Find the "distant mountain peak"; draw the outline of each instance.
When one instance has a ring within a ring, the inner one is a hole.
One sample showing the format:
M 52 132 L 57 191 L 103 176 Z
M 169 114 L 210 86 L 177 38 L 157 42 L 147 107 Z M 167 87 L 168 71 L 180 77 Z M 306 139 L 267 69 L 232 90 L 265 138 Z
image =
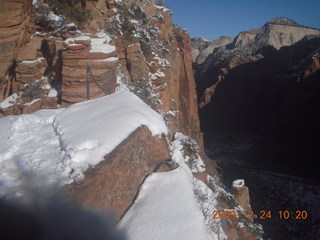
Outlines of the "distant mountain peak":
M 299 27 L 303 27 L 303 26 L 292 20 L 285 17 L 277 17 L 279 18 L 274 18 L 268 22 L 267 23 L 267 24 L 280 25 L 292 26 Z

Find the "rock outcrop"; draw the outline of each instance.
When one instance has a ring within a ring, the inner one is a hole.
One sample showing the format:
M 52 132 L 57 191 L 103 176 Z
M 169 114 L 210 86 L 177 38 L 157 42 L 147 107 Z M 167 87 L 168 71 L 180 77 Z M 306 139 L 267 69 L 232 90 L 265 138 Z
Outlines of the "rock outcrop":
M 232 185 L 231 194 L 233 194 L 234 197 L 241 207 L 249 211 L 251 210 L 250 201 L 249 189 L 245 185 L 245 181 L 242 179 L 238 180 L 235 180 Z
M 145 178 L 155 170 L 156 166 L 169 159 L 170 156 L 165 138 L 160 138 L 156 136 L 152 136 L 150 130 L 146 127 L 141 127 L 134 132 L 114 150 L 109 154 L 105 156 L 105 160 L 94 168 L 87 170 L 85 180 L 79 184 L 74 183 L 66 187 L 68 194 L 75 202 L 89 207 L 116 211 L 118 219 L 120 218 L 132 203 L 135 198 L 140 186 L 143 182 Z
M 63 67 L 62 70 L 62 101 L 68 103 L 73 103 L 80 102 L 85 100 L 99 97 L 110 94 L 115 92 L 116 85 L 116 68 L 118 61 L 115 47 L 106 43 L 107 41 L 106 37 L 94 37 L 92 38 L 88 37 L 82 37 L 67 39 L 65 43 L 65 49 L 62 54 Z M 95 51 L 95 45 L 104 46 L 107 50 L 103 49 Z M 86 95 L 88 90 L 89 96 Z

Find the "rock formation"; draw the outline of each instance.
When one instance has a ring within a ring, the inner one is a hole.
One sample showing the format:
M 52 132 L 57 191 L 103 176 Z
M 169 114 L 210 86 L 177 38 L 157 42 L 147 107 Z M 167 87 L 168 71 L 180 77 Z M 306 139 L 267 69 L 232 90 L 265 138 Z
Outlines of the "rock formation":
M 317 52 L 320 47 L 320 30 L 302 26 L 287 18 L 276 18 L 265 24 L 262 28 L 240 33 L 231 43 L 216 49 L 206 59 L 201 65 L 194 61 L 200 108 L 200 115 L 202 122 L 202 130 L 208 134 L 212 132 L 229 133 L 233 134 L 240 131 L 255 136 L 254 151 L 253 162 L 269 169 L 281 169 L 286 172 L 314 179 L 317 175 L 309 167 L 316 160 L 311 156 L 319 146 L 315 144 L 306 144 L 314 141 L 319 136 L 319 128 L 316 123 L 319 115 L 316 110 L 319 106 L 319 95 L 312 90 L 318 88 L 317 78 L 318 74 Z M 307 158 L 304 167 L 304 174 L 299 169 L 300 162 L 299 158 Z M 301 129 L 298 135 L 295 129 Z M 308 120 L 301 116 L 309 116 Z M 302 105 L 309 106 L 303 109 Z M 290 170 L 285 166 L 290 165 Z M 307 126 L 313 126 L 312 130 Z
M 213 51 L 218 48 L 229 44 L 233 42 L 233 39 L 228 37 L 221 37 L 217 40 L 210 41 L 202 38 L 196 38 L 192 39 L 192 57 L 193 63 L 196 63 L 197 65 L 202 64 Z
M 132 203 L 135 198 L 141 184 L 147 176 L 155 170 L 156 166 L 169 159 L 170 156 L 165 138 L 152 137 L 150 130 L 146 127 L 141 127 L 133 133 L 112 152 L 105 156 L 105 160 L 97 166 L 87 171 L 85 180 L 80 184 L 75 183 L 67 186 L 67 190 L 74 201 L 86 206 L 106 210 L 112 210 L 116 212 L 119 219 Z
M 14 78 L 14 71 L 11 67 L 15 65 L 15 59 L 19 48 L 23 45 L 29 40 L 31 32 L 30 16 L 31 14 L 32 0 L 17 0 L 9 1 L 5 0 L 0 2 L 0 72 L 0 101 L 9 96 L 12 92 L 12 88 L 16 88 Z

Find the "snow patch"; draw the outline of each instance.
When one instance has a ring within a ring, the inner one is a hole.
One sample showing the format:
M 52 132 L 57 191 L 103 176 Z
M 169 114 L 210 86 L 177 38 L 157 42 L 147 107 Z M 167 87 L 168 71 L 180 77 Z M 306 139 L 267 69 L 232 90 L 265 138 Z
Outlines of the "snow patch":
M 19 96 L 15 93 L 11 95 L 5 99 L 0 103 L 0 107 L 3 108 L 7 108 L 13 106 L 16 101 L 18 97 Z
M 58 93 L 56 89 L 50 89 L 49 93 L 48 93 L 47 97 L 52 98 L 57 97 Z
M 91 37 L 83 35 L 84 36 L 80 36 L 73 39 L 75 40 L 84 41 L 90 41 L 91 39 Z
M 114 62 L 119 60 L 119 58 L 115 57 L 109 57 L 109 58 L 98 60 L 93 60 L 93 62 Z
M 233 180 L 232 187 L 236 188 L 240 188 L 244 186 L 245 186 L 245 181 L 243 179 L 239 179 L 234 181 Z
M 33 64 L 39 62 L 39 63 L 43 61 L 41 60 L 44 60 L 44 58 L 39 58 L 35 60 L 24 60 L 20 63 L 29 64 Z

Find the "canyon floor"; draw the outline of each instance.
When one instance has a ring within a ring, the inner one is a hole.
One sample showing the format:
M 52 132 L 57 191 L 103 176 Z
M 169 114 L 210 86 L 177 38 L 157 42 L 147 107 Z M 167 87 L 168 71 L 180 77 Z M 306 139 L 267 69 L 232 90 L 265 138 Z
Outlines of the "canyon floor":
M 319 211 L 320 205 L 320 184 L 314 181 L 297 177 L 292 175 L 283 174 L 278 171 L 270 171 L 259 169 L 259 166 L 255 166 L 248 164 L 248 155 L 252 140 L 250 137 L 236 137 L 233 139 L 222 137 L 217 138 L 207 137 L 205 146 L 207 155 L 218 164 L 223 183 L 227 188 L 231 186 L 233 180 L 238 179 L 245 179 L 245 184 L 249 187 L 252 210 L 259 217 L 255 220 L 262 224 L 264 229 L 264 239 L 277 240 L 289 239 L 292 240 L 303 240 L 320 239 L 320 229 L 318 228 L 320 221 L 320 215 Z M 267 211 L 271 211 L 271 219 L 259 219 L 262 210 Z M 308 215 L 305 219 L 294 219 L 297 215 L 296 211 L 307 211 Z M 280 219 L 279 211 L 290 211 L 290 219 Z

